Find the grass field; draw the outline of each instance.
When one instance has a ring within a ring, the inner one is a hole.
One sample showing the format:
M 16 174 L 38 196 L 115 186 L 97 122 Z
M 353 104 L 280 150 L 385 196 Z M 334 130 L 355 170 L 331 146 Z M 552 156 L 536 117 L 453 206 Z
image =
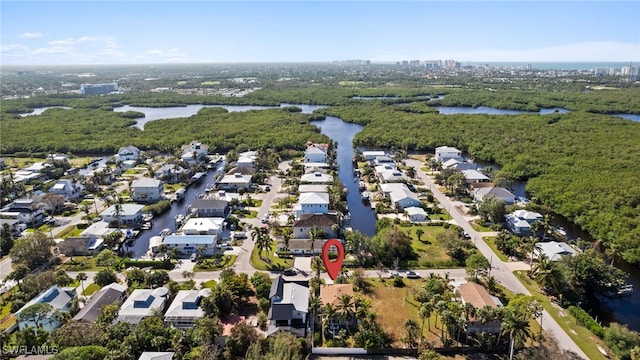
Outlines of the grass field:
M 201 272 L 221 270 L 227 268 L 231 266 L 235 263 L 237 256 L 235 255 L 224 255 L 221 262 L 219 266 L 215 266 L 212 260 L 209 259 L 205 260 L 202 264 L 198 264 L 194 266 L 194 272 Z
M 437 240 L 437 235 L 445 231 L 444 227 L 440 226 L 400 226 L 399 228 L 409 235 L 412 239 L 412 247 L 418 256 L 418 265 L 422 268 L 432 268 L 457 267 L 451 259 L 446 253 L 444 247 Z M 416 229 L 420 229 L 424 232 L 418 241 L 416 233 Z
M 87 296 L 91 295 L 97 291 L 100 290 L 100 286 L 94 283 L 92 283 L 86 287 L 84 291 L 83 295 Z
M 497 249 L 496 245 L 495 244 L 495 237 L 491 236 L 493 237 L 483 237 L 486 243 L 498 257 L 501 261 L 505 262 L 509 261 L 507 256 Z
M 471 223 L 472 228 L 477 231 L 480 232 L 489 232 L 494 230 L 481 224 L 477 223 L 481 221 L 482 220 L 475 220 L 475 221 Z
M 393 336 L 394 341 L 393 347 L 404 347 L 400 339 L 405 335 L 403 323 L 408 319 L 412 319 L 422 326 L 422 320 L 419 316 L 419 303 L 413 299 L 412 289 L 421 283 L 421 279 L 404 279 L 405 287 L 400 288 L 392 286 L 392 281 L 386 278 L 383 282 L 378 279 L 368 279 L 372 285 L 371 292 L 368 296 L 371 300 L 372 311 L 375 313 L 380 324 L 385 331 Z M 436 316 L 434 311 L 428 322 L 424 322 L 423 335 L 427 340 L 436 342 L 439 345 L 440 339 L 439 322 L 436 323 Z M 431 330 L 429 330 L 429 323 Z
M 257 270 L 269 271 L 272 270 L 282 270 L 292 266 L 292 261 L 289 259 L 282 259 L 275 256 L 276 245 L 275 240 L 269 252 L 262 252 L 262 258 L 259 256 L 257 247 L 254 247 L 251 256 L 251 263 L 253 267 Z

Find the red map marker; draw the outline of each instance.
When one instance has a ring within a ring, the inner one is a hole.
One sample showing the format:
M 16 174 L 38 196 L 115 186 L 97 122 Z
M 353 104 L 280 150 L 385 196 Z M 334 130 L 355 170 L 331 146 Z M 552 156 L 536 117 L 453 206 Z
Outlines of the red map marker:
M 322 252 L 322 256 L 323 262 L 329 276 L 333 280 L 335 280 L 339 274 L 343 264 L 344 256 L 344 249 L 340 240 L 333 238 L 335 239 L 330 239 L 323 245 Z M 329 257 L 329 250 L 332 245 L 336 247 L 338 252 L 337 257 L 334 261 L 331 261 Z

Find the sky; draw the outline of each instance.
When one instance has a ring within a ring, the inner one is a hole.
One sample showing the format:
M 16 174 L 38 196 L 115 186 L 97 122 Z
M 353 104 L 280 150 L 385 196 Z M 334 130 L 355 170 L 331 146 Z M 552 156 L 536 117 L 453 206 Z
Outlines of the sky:
M 449 59 L 468 62 L 640 62 L 640 1 L 467 1 L 232 1 L 74 1 L 23 1 L 1 0 L 0 5 L 0 65 L 15 65 L 194 63 L 311 62 L 357 59 L 385 62 Z

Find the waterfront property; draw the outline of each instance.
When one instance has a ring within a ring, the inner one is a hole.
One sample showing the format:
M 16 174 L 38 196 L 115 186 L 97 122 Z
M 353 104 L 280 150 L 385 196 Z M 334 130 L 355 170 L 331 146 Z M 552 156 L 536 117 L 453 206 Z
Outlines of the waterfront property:
M 181 257 L 188 257 L 192 254 L 200 253 L 205 256 L 212 256 L 216 247 L 217 239 L 217 235 L 169 235 L 164 238 L 163 243 L 167 245 L 169 251 L 175 248 Z
M 329 197 L 328 193 L 302 193 L 297 204 L 294 207 L 295 214 L 296 218 L 300 218 L 304 214 L 324 214 L 328 213 L 329 201 Z
M 162 180 L 151 178 L 143 177 L 131 183 L 132 198 L 134 201 L 146 203 L 152 202 L 156 202 L 162 199 L 164 190 L 164 184 Z
M 226 218 L 230 211 L 229 205 L 228 201 L 224 200 L 212 199 L 207 198 L 205 199 L 196 199 L 188 206 L 189 212 L 197 217 L 213 217 Z
M 250 175 L 243 175 L 240 173 L 236 173 L 224 176 L 218 183 L 218 188 L 225 190 L 232 190 L 236 191 L 242 188 L 246 189 L 250 189 L 252 184 L 251 180 L 252 176 Z
M 327 156 L 328 148 L 328 144 L 320 144 L 310 143 L 305 151 L 304 158 L 304 163 L 327 163 L 328 158 Z
M 499 199 L 505 203 L 505 205 L 514 205 L 516 196 L 508 190 L 501 187 L 485 187 L 476 189 L 474 195 L 474 201 L 480 202 L 492 197 Z
M 393 206 L 399 211 L 403 211 L 405 208 L 412 207 L 421 207 L 420 201 L 416 193 L 412 192 L 405 183 L 382 183 L 380 187 L 385 196 L 389 197 Z
M 301 183 L 314 184 L 327 184 L 332 182 L 334 177 L 328 174 L 325 174 L 319 171 L 314 172 L 302 175 L 300 179 Z
M 135 227 L 142 223 L 142 214 L 144 206 L 137 204 L 120 204 L 120 211 L 117 211 L 115 203 L 99 214 L 103 220 L 109 223 L 115 220 L 117 220 L 121 226 L 124 224 Z
M 116 155 L 114 157 L 114 161 L 115 159 L 116 163 L 133 160 L 133 161 L 137 161 L 138 158 L 140 154 L 140 150 L 137 147 L 133 146 L 128 146 L 124 147 L 121 147 L 118 151 Z
M 444 162 L 448 160 L 453 158 L 456 159 L 462 159 L 462 152 L 456 148 L 447 146 L 441 146 L 436 148 L 435 153 L 435 160 L 437 161 Z
M 185 235 L 218 235 L 223 228 L 224 218 L 218 217 L 190 217 L 187 221 L 182 227 L 182 233 Z
M 322 213 L 314 213 L 310 214 L 303 214 L 293 223 L 293 236 L 298 239 L 309 239 L 309 233 L 312 229 L 316 229 L 320 230 L 324 233 L 326 238 L 331 238 L 336 236 L 334 229 L 339 223 L 339 219 L 336 214 Z
M 543 255 L 552 261 L 556 261 L 560 260 L 563 256 L 575 256 L 578 252 L 568 244 L 563 242 L 552 241 L 548 242 L 537 242 L 535 245 L 534 256 L 537 257 Z
M 531 235 L 531 225 L 535 222 L 539 221 L 543 218 L 541 214 L 535 212 L 524 210 L 517 210 L 505 216 L 507 226 L 511 231 L 517 235 L 526 236 Z
M 77 201 L 83 197 L 83 192 L 85 188 L 81 183 L 73 181 L 72 179 L 59 179 L 48 191 L 48 193 L 56 194 L 64 197 L 64 201 Z

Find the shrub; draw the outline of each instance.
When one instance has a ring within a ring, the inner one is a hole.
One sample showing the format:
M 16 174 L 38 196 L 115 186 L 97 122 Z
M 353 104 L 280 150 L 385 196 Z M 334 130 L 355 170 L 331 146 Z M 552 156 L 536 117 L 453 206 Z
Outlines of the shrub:
M 570 313 L 574 316 L 579 324 L 583 325 L 589 329 L 592 333 L 600 338 L 604 337 L 604 331 L 603 327 L 596 322 L 588 313 L 581 308 L 574 306 L 570 306 L 568 309 Z
M 127 259 L 123 261 L 124 268 L 128 268 L 130 267 L 145 268 L 150 267 L 154 269 L 159 269 L 172 270 L 174 266 L 169 259 L 159 260 L 139 260 L 141 261 L 135 260 Z
M 399 277 L 395 277 L 393 281 L 393 286 L 396 287 L 404 287 L 405 285 L 403 279 Z

